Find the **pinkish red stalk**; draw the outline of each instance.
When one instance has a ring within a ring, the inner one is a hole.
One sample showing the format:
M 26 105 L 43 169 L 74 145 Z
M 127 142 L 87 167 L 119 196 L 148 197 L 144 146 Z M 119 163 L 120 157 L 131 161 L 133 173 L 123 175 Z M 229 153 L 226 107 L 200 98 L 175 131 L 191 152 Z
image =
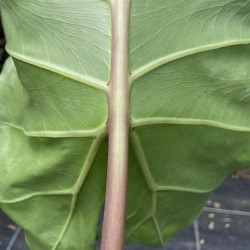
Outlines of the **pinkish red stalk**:
M 129 20 L 130 0 L 111 0 L 112 28 L 112 50 L 111 75 L 108 98 L 109 106 L 109 123 L 108 121 L 109 139 L 108 168 L 106 191 L 103 233 L 102 238 L 101 250 L 123 250 L 124 240 L 126 209 L 127 183 L 128 161 L 128 149 L 129 127 L 129 65 L 128 58 Z

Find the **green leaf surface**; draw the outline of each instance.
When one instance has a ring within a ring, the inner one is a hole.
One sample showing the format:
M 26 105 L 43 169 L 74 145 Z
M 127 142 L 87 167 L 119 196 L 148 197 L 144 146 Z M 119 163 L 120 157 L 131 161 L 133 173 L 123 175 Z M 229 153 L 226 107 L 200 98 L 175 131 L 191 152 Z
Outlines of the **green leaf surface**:
M 96 0 L 77 0 L 73 2 L 64 0 L 62 1 L 54 0 L 50 1 L 34 0 L 9 1 L 1 0 L 2 8 L 2 16 L 6 32 L 7 44 L 7 49 L 9 53 L 14 55 L 24 61 L 62 74 L 69 77 L 78 78 L 83 81 L 86 80 L 92 82 L 95 78 L 97 83 L 104 84 L 108 81 L 110 68 L 111 38 L 111 24 L 108 4 L 104 1 Z
M 249 168 L 250 162 L 250 118 L 249 114 L 250 94 L 250 44 L 250 3 L 244 0 L 174 0 L 131 0 L 129 47 L 129 55 L 131 75 L 128 84 L 130 90 L 130 128 L 128 194 L 126 232 L 126 244 L 138 244 L 152 246 L 160 246 L 166 244 L 183 228 L 191 223 L 199 214 L 211 193 L 227 175 L 239 169 Z M 111 53 L 117 53 L 115 44 L 111 45 L 111 18 L 110 7 L 116 0 L 108 2 L 103 0 L 48 1 L 40 0 L 1 0 L 1 8 L 7 41 L 7 50 L 14 59 L 8 59 L 0 77 L 0 207 L 25 230 L 27 242 L 32 250 L 84 250 L 95 249 L 97 223 L 104 200 L 108 149 L 107 138 L 107 125 L 109 109 L 117 104 L 110 97 Z M 128 39 L 119 33 L 116 39 Z
M 154 70 L 135 81 L 132 90 L 130 107 L 134 125 L 136 126 L 153 123 L 178 123 L 182 124 L 189 123 L 191 124 L 196 123 L 212 125 L 226 128 L 234 130 L 249 131 L 250 127 L 249 105 L 250 103 L 250 74 L 249 70 L 250 64 L 249 58 L 250 48 L 249 44 L 248 45 L 234 46 L 200 53 L 177 60 L 164 65 Z
M 107 113 L 106 106 L 106 100 L 102 98 L 104 94 L 98 90 L 70 80 L 62 80 L 61 76 L 56 76 L 60 81 L 54 81 L 45 74 L 43 69 L 39 70 L 35 66 L 26 65 L 22 67 L 17 63 L 23 85 L 20 82 L 12 59 L 8 59 L 4 66 L 0 81 L 1 99 L 3 107 L 1 111 L 0 141 L 1 149 L 0 154 L 1 162 L 0 167 L 1 171 L 0 180 L 0 198 L 1 208 L 25 230 L 27 243 L 33 249 L 95 249 L 95 236 L 99 215 L 104 202 L 107 156 L 106 130 L 103 126 L 101 117 L 105 117 Z M 72 119 L 77 109 L 79 113 L 86 109 L 85 101 L 93 102 L 93 109 L 88 109 L 88 112 L 95 112 L 96 116 L 88 120 L 90 125 L 86 126 L 86 112 L 82 112 L 84 121 L 79 124 L 79 119 Z M 65 108 L 58 110 L 51 108 L 51 103 Z M 36 84 L 36 79 L 41 79 L 40 88 Z M 100 106 L 96 104 L 95 98 L 99 99 Z M 37 104 L 37 98 L 40 98 L 41 104 Z M 22 79 L 22 71 L 26 73 Z M 51 77 L 55 74 L 47 72 Z M 80 100 L 72 98 L 78 96 Z M 70 113 L 64 109 L 70 109 Z M 66 127 L 68 123 L 72 127 Z M 55 123 L 55 118 L 59 124 Z M 99 122 L 99 127 L 95 127 Z
M 249 28 L 250 20 L 248 13 L 250 6 L 250 2 L 243 0 L 194 0 L 190 1 L 180 0 L 144 0 L 131 0 L 130 51 L 130 57 L 131 71 L 141 75 L 144 66 L 148 70 L 172 60 L 204 51 L 228 46 L 238 44 L 250 43 L 250 32 Z

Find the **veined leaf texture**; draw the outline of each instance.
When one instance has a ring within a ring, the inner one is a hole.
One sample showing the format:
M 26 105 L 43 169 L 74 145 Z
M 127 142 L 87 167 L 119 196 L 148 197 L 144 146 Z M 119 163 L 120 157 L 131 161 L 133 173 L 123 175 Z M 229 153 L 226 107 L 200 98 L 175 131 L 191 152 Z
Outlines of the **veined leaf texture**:
M 153 246 L 165 245 L 183 228 L 191 223 L 199 214 L 210 194 L 228 174 L 239 169 L 249 168 L 250 162 L 250 44 L 250 1 L 244 0 L 131 0 L 129 37 L 117 36 L 117 39 L 129 39 L 129 53 L 122 56 L 129 57 L 129 64 L 130 112 L 131 124 L 129 156 L 128 196 L 126 230 L 126 244 L 137 244 Z M 110 105 L 116 105 L 114 101 L 108 99 L 109 85 L 111 73 L 111 56 L 114 51 L 110 7 L 116 0 L 105 1 L 101 0 L 1 0 L 1 10 L 7 41 L 7 51 L 13 57 L 6 62 L 0 80 L 0 207 L 25 230 L 27 243 L 33 250 L 86 250 L 95 249 L 97 223 L 104 200 L 107 164 L 108 140 L 107 122 Z

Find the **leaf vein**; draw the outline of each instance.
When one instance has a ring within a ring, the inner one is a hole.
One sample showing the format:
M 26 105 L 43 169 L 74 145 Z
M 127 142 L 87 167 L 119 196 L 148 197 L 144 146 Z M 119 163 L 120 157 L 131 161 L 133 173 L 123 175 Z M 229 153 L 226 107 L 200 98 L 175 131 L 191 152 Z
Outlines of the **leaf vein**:
M 131 125 L 134 128 L 142 126 L 154 125 L 161 124 L 169 124 L 190 125 L 202 125 L 211 126 L 215 127 L 234 131 L 245 132 L 250 132 L 250 127 L 239 127 L 241 126 L 227 124 L 211 120 L 199 119 L 184 118 L 168 117 L 151 117 L 147 118 L 133 119 L 132 118 Z
M 211 44 L 200 46 L 201 47 L 187 49 L 182 51 L 170 54 L 171 55 L 164 56 L 155 60 L 148 64 L 147 64 L 136 70 L 131 74 L 131 82 L 133 82 L 137 79 L 157 68 L 163 65 L 172 61 L 174 61 L 184 57 L 203 52 L 217 49 L 229 46 L 238 45 L 249 44 L 250 40 L 248 39 L 240 39 L 238 40 L 233 40 L 227 41 Z
M 48 137 L 52 138 L 77 137 L 95 137 L 107 132 L 107 128 L 106 124 L 104 124 L 99 127 L 95 129 L 83 130 L 79 130 L 59 131 L 46 130 L 42 131 L 28 131 L 26 130 L 22 127 L 11 123 L 5 122 L 0 122 L 4 125 L 14 128 L 23 132 L 26 136 L 33 137 Z
M 50 71 L 57 74 L 61 75 L 65 77 L 82 83 L 102 91 L 106 94 L 107 94 L 109 87 L 108 89 L 107 83 L 81 75 L 77 73 L 66 69 L 56 65 L 54 65 L 48 62 L 43 62 L 27 56 L 22 55 L 12 51 L 6 47 L 6 52 L 7 50 L 8 54 L 17 59 L 30 64 Z

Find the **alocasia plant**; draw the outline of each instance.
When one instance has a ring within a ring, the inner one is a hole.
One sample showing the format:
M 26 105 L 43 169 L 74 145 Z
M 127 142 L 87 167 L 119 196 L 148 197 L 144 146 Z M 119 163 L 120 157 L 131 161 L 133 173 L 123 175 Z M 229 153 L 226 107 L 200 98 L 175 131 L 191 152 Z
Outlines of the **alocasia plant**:
M 250 166 L 250 45 L 250 2 L 245 0 L 126 0 L 11 0 L 1 0 L 1 9 L 7 41 L 7 51 L 13 58 L 6 62 L 0 80 L 0 148 L 0 207 L 25 230 L 27 241 L 31 249 L 40 250 L 65 249 L 70 250 L 95 249 L 96 231 L 99 215 L 104 202 L 107 162 L 109 166 L 105 217 L 104 222 L 103 249 L 116 250 L 121 249 L 126 198 L 127 164 L 128 178 L 126 228 L 125 244 L 139 244 L 153 246 L 165 245 L 180 230 L 192 222 L 199 214 L 210 194 L 230 172 Z

